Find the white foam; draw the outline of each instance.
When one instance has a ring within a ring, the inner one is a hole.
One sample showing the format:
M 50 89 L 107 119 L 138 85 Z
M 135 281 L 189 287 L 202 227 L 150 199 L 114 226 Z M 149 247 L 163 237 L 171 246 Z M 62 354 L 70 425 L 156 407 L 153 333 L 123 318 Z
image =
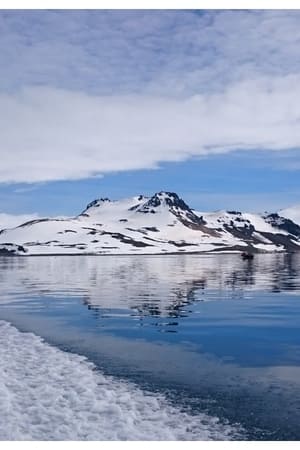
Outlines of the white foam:
M 161 395 L 156 395 L 143 391 L 133 384 L 103 375 L 84 357 L 62 351 L 46 343 L 39 337 L 31 333 L 22 333 L 7 322 L 0 321 L 0 402 L 1 406 L 0 425 L 0 440 L 227 440 L 239 437 L 238 427 L 222 424 L 217 418 L 202 414 L 193 415 L 173 406 Z

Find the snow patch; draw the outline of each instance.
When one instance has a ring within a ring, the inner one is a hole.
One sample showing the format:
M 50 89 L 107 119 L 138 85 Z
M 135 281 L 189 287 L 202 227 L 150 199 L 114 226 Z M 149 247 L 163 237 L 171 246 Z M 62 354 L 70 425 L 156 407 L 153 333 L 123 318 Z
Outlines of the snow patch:
M 295 223 L 300 226 L 300 205 L 295 205 L 295 206 L 281 210 L 278 213 L 279 215 L 291 220 Z
M 16 215 L 4 213 L 0 213 L 0 230 L 4 229 L 9 228 L 15 227 L 21 224 L 30 220 L 36 220 L 40 218 L 38 214 L 37 213 L 29 214 L 16 214 Z

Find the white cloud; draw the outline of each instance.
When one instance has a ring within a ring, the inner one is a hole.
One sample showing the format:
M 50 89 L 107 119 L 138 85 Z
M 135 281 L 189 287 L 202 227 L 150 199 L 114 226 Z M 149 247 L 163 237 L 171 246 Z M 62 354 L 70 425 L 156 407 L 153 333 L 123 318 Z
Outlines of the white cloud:
M 84 93 L 44 87 L 26 89 L 13 93 L 0 95 L 0 123 L 1 149 L 0 182 L 33 182 L 64 179 L 77 179 L 110 172 L 156 167 L 161 161 L 179 161 L 195 156 L 231 151 L 237 149 L 259 149 L 282 150 L 300 147 L 300 74 L 274 78 L 263 77 L 230 85 L 221 93 L 201 94 L 183 98 L 173 98 L 160 96 L 132 95 L 97 96 Z
M 161 161 L 177 161 L 196 156 L 239 149 L 255 149 L 285 150 L 300 146 L 300 60 L 298 56 L 300 43 L 300 11 L 121 11 L 37 11 L 0 11 L 0 46 L 1 62 L 0 85 L 0 182 L 30 182 L 84 178 L 109 172 L 156 167 Z
M 35 220 L 41 217 L 39 215 L 35 213 L 31 214 L 27 214 L 15 215 L 4 213 L 0 213 L 0 230 L 7 228 L 12 228 L 31 220 Z
M 143 92 L 173 95 L 191 95 L 195 93 L 219 90 L 231 83 L 262 75 L 277 76 L 300 71 L 299 48 L 300 44 L 300 11 L 188 11 L 117 11 L 42 11 L 0 11 L 0 48 L 1 60 L 0 89 L 13 90 L 22 86 L 36 84 L 103 94 L 139 93 Z

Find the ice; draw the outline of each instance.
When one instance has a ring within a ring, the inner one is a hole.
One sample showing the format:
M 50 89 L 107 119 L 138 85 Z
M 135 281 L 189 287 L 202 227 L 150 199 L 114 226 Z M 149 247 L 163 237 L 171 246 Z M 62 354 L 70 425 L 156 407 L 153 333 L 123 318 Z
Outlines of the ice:
M 240 432 L 238 426 L 223 424 L 216 418 L 203 413 L 195 415 L 189 412 L 185 412 L 170 404 L 164 396 L 143 391 L 134 384 L 103 375 L 95 366 L 82 356 L 62 351 L 48 344 L 34 334 L 21 332 L 7 322 L 0 321 L 0 402 L 1 406 L 0 427 L 0 440 L 227 440 L 237 438 Z

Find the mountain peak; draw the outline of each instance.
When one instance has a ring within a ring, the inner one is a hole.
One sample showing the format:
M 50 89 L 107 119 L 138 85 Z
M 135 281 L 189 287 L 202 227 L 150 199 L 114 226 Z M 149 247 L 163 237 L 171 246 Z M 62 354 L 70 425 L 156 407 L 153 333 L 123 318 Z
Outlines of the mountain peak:
M 89 203 L 84 212 L 75 217 L 33 220 L 15 228 L 0 231 L 0 254 L 6 255 L 21 254 L 97 254 L 134 254 L 141 253 L 154 254 L 189 252 L 249 251 L 253 252 L 268 251 L 300 251 L 300 225 L 288 218 L 288 213 L 297 213 L 298 209 L 294 208 L 277 213 L 269 214 L 264 216 L 240 212 L 236 210 L 202 213 L 193 210 L 175 192 L 161 191 L 148 198 L 142 195 L 116 200 L 105 198 L 99 198 Z
M 80 216 L 84 216 L 88 215 L 87 212 L 87 211 L 91 211 L 89 210 L 100 207 L 101 205 L 111 203 L 111 200 L 108 198 L 98 198 L 100 199 L 96 199 L 89 203 L 88 204 L 85 209 L 80 215 Z
M 98 207 L 102 204 L 105 203 L 110 202 L 112 201 L 108 198 L 99 198 L 101 199 L 96 199 L 91 202 L 87 205 L 86 209 L 88 209 L 92 207 Z
M 185 210 L 190 210 L 189 206 L 175 193 L 173 192 L 161 191 L 159 192 L 154 194 L 139 210 L 141 212 L 148 212 L 148 210 L 152 208 L 156 208 L 162 205 L 163 206 L 168 206 L 169 208 L 173 208 Z
M 202 217 L 198 217 L 188 205 L 174 192 L 162 191 L 156 193 L 147 201 L 140 206 L 134 209 L 139 213 L 149 213 L 153 214 L 160 213 L 169 213 L 176 217 L 177 220 L 187 227 L 205 232 L 209 231 L 204 227 L 205 223 Z

